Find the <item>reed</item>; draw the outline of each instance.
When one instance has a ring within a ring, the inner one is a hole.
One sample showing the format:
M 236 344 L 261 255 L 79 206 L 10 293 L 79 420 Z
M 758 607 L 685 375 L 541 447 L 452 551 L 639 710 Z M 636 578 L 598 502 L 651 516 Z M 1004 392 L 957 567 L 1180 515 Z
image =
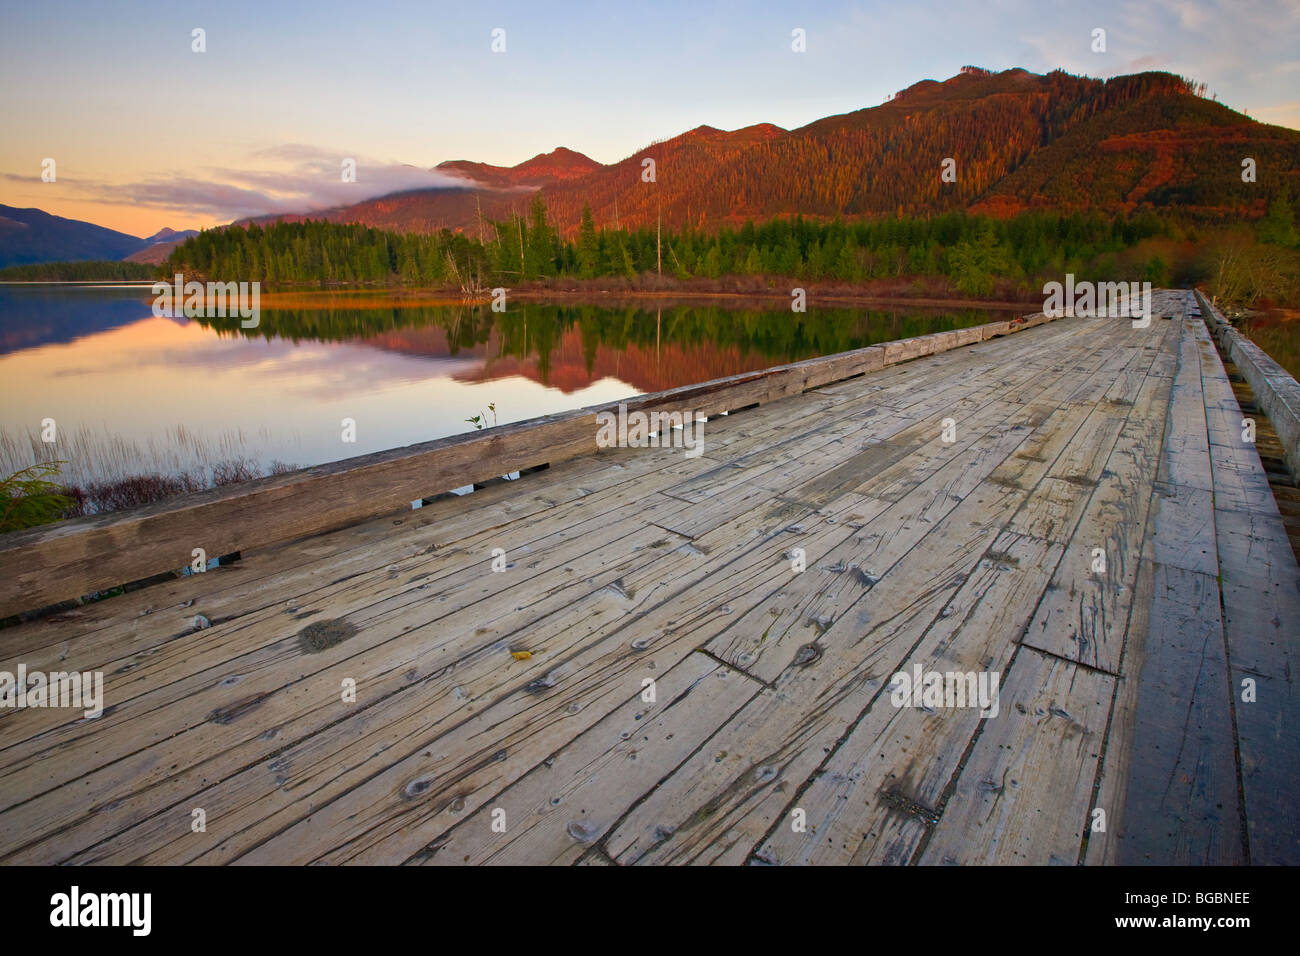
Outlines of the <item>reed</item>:
M 230 429 L 215 435 L 200 434 L 178 423 L 141 441 L 86 426 L 59 428 L 56 442 L 45 443 L 38 429 L 0 427 L 0 474 L 8 474 L 30 466 L 55 461 L 62 461 L 61 477 L 67 484 L 84 486 L 123 480 L 141 475 L 203 474 L 216 483 L 239 479 L 240 471 L 258 467 L 251 462 L 250 447 L 266 447 L 270 442 L 270 434 L 247 436 L 243 429 Z
M 13 516 L 0 530 L 8 531 L 69 517 L 78 517 L 137 507 L 168 498 L 296 470 L 298 466 L 275 460 L 266 469 L 245 454 L 246 438 L 238 429 L 207 440 L 179 424 L 145 443 L 84 428 L 61 430 L 55 443 L 43 442 L 38 431 L 0 428 L 0 475 L 12 476 L 0 482 L 0 506 Z

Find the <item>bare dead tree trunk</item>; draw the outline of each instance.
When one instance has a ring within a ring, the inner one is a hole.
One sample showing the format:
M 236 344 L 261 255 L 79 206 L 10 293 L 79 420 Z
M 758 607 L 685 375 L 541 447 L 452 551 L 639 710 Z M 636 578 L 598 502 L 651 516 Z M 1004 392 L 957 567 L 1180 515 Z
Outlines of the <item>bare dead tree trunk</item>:
M 524 227 L 522 217 L 517 217 L 517 226 L 520 244 L 521 263 L 520 276 L 522 281 L 526 279 L 526 268 L 524 250 Z
M 662 275 L 662 260 L 661 237 L 661 223 L 662 217 L 661 202 L 659 202 L 657 213 L 657 233 L 656 237 L 657 255 L 657 271 L 660 276 Z M 657 197 L 658 199 L 658 191 L 656 188 Z

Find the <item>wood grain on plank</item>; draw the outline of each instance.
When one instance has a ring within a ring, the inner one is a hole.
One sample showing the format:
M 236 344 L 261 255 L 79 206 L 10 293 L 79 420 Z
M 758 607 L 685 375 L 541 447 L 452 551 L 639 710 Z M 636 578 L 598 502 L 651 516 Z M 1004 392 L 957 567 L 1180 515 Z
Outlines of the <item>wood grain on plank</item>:
M 809 821 L 806 835 L 785 827 L 776 828 L 757 854 L 769 862 L 787 864 L 903 864 L 910 860 L 927 827 L 933 823 L 944 792 L 981 720 L 978 710 L 945 708 L 932 711 L 916 707 L 895 707 L 887 697 L 872 706 L 798 800 Z M 900 670 L 920 664 L 925 672 L 1003 672 L 1015 645 L 1006 636 L 1022 631 L 1063 549 L 1057 544 L 1005 533 L 999 537 L 930 627 Z
M 1075 865 L 1092 806 L 1093 785 L 1116 678 L 1022 647 L 1002 684 L 998 716 L 985 721 L 928 843 L 921 849 L 920 864 L 998 863 Z

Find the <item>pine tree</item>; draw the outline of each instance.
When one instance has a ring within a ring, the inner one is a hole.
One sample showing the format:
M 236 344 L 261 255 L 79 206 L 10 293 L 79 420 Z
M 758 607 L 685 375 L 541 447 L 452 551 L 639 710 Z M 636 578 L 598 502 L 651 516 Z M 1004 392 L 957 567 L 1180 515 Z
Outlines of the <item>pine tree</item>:
M 580 227 L 577 259 L 578 263 L 579 273 L 583 278 L 593 278 L 597 273 L 599 262 L 599 244 L 591 209 L 589 204 L 583 206 L 582 218 Z
M 526 259 L 528 273 L 537 276 L 553 275 L 555 270 L 553 230 L 548 226 L 545 202 L 540 192 L 534 194 L 530 210 L 530 218 L 526 246 L 527 250 Z
M 722 274 L 722 266 L 721 253 L 718 245 L 715 242 L 709 249 L 704 259 L 704 274 L 710 278 L 719 278 Z
M 1258 224 L 1257 233 L 1259 241 L 1292 247 L 1297 241 L 1297 233 L 1294 220 L 1294 215 L 1287 194 L 1281 193 L 1269 205 L 1267 216 Z

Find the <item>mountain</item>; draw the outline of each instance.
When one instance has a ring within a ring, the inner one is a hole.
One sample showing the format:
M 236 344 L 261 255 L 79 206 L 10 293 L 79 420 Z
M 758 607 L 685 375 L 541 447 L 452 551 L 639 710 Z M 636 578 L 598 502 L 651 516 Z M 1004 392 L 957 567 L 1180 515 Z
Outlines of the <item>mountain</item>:
M 151 236 L 147 237 L 144 241 L 150 244 L 154 244 L 170 242 L 177 242 L 198 234 L 198 230 L 190 230 L 178 231 L 165 227 L 163 229 Z
M 115 260 L 124 258 L 146 246 L 146 240 L 89 223 L 51 215 L 35 208 L 17 208 L 0 204 L 0 266 L 58 261 Z
M 578 179 L 600 168 L 601 164 L 587 156 L 562 146 L 549 153 L 540 154 L 514 167 L 503 167 L 461 160 L 446 161 L 437 165 L 435 171 L 452 173 L 478 184 L 499 188 L 521 187 L 542 187 Z
M 165 261 L 176 246 L 182 243 L 187 239 L 198 234 L 197 230 L 177 231 L 169 228 L 165 228 L 146 239 L 147 246 L 125 257 L 127 261 L 148 264 L 159 264 Z
M 63 344 L 121 327 L 151 317 L 151 299 L 143 294 L 132 296 L 109 292 L 99 293 L 86 292 L 78 295 L 19 293 L 0 284 L 0 316 L 7 318 L 0 326 L 0 356 L 49 344 Z
M 642 149 L 618 163 L 603 165 L 563 147 L 510 168 L 457 160 L 436 167 L 467 179 L 466 189 L 415 190 L 327 211 L 280 218 L 324 218 L 401 231 L 426 232 L 445 227 L 476 235 L 481 225 L 527 209 L 532 191 L 541 190 L 551 219 L 568 236 L 576 232 L 584 204 L 591 204 L 596 223 L 651 228 L 660 216 L 666 226 L 706 228 L 783 215 L 860 218 L 966 210 L 1002 215 L 1033 207 L 1112 212 L 1173 206 L 1205 217 L 1224 218 L 1259 215 L 1280 187 L 1300 195 L 1300 131 L 1259 123 L 1204 96 L 1204 88 L 1169 73 L 1151 72 L 1100 80 L 1056 71 L 1042 76 L 1018 68 L 997 73 L 969 66 L 946 81 L 922 80 L 877 106 L 822 119 L 790 131 L 766 123 L 730 132 L 703 126 Z M 1241 182 L 1241 160 L 1250 156 L 1258 163 L 1258 183 Z M 940 166 L 949 158 L 955 161 L 956 182 L 943 182 Z M 656 183 L 642 181 L 643 160 L 655 160 Z
M 68 261 L 121 260 L 153 264 L 162 262 L 176 245 L 197 234 L 197 230 L 177 231 L 167 227 L 143 239 L 86 222 L 55 216 L 35 208 L 17 208 L 0 204 L 0 268 L 10 265 Z
M 526 211 L 534 187 L 506 188 L 443 188 L 403 192 L 332 209 L 294 214 L 277 214 L 242 220 L 237 223 L 286 221 L 325 220 L 342 223 L 356 223 L 380 229 L 428 234 L 447 228 L 476 235 L 480 217 L 488 230 L 490 221 L 507 218 L 512 212 Z
M 328 210 L 262 217 L 257 221 L 325 219 L 403 232 L 428 233 L 446 228 L 490 239 L 493 223 L 527 211 L 533 194 L 540 189 L 551 221 L 572 238 L 588 203 L 600 226 L 705 228 L 788 215 L 863 219 L 964 210 L 1002 216 L 1030 208 L 1108 212 L 1172 208 L 1218 222 L 1260 216 L 1280 189 L 1300 196 L 1300 131 L 1262 124 L 1204 96 L 1204 88 L 1169 73 L 1151 72 L 1100 80 L 1056 71 L 1042 76 L 1017 68 L 997 73 L 969 66 L 945 81 L 921 80 L 875 107 L 824 118 L 792 131 L 764 123 L 729 132 L 705 125 L 647 147 L 609 166 L 562 146 L 510 167 L 453 159 L 434 168 L 463 180 L 463 187 L 407 191 Z M 192 232 L 164 229 L 145 240 L 37 210 L 0 206 L 0 266 L 58 260 L 115 259 L 159 263 Z M 1258 182 L 1241 182 L 1242 160 L 1255 159 Z M 955 164 L 956 181 L 945 183 L 940 170 L 948 158 Z M 654 160 L 655 182 L 643 181 L 647 160 Z
M 433 169 L 465 179 L 466 187 L 417 190 L 394 194 L 324 211 L 262 216 L 241 222 L 301 221 L 307 219 L 326 219 L 337 222 L 354 223 L 400 232 L 432 233 L 445 228 L 476 234 L 482 224 L 486 236 L 490 221 L 505 219 L 513 213 L 526 211 L 531 194 L 539 188 L 554 187 L 580 180 L 604 166 L 581 153 L 560 147 L 549 153 L 540 154 L 514 167 L 503 167 L 462 160 L 444 161 Z

